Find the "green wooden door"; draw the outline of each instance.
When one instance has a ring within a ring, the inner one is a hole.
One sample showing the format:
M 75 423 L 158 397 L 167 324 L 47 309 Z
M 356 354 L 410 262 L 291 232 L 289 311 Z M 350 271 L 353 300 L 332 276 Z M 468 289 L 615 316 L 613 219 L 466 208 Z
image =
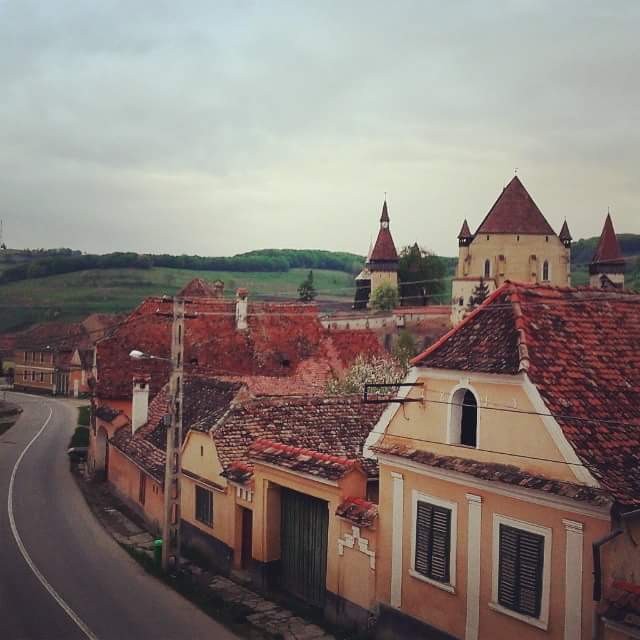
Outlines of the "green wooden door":
M 328 503 L 324 501 L 290 490 L 282 488 L 281 497 L 281 578 L 283 588 L 295 596 L 313 605 L 321 607 L 324 603 L 326 584 L 327 547 L 328 529 Z

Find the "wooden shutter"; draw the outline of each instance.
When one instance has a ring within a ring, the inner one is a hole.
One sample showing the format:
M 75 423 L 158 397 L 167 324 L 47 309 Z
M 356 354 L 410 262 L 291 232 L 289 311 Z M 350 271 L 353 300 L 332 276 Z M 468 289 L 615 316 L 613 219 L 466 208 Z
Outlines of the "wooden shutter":
M 451 510 L 418 500 L 416 512 L 416 534 L 414 567 L 417 572 L 434 580 L 442 582 L 450 582 L 450 571 L 449 562 L 451 539 Z
M 498 601 L 501 605 L 518 612 L 536 618 L 540 616 L 542 588 L 542 577 L 544 562 L 544 536 L 505 525 L 500 524 L 499 555 Z

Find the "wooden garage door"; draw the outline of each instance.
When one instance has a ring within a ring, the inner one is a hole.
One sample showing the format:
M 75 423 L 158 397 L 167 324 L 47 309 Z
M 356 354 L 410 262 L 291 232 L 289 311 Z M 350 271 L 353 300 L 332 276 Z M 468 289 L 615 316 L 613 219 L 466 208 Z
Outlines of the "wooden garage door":
M 321 607 L 324 603 L 326 584 L 327 543 L 328 531 L 328 503 L 324 501 L 287 489 L 282 489 L 281 501 L 281 576 L 283 588 L 295 596 L 313 605 Z

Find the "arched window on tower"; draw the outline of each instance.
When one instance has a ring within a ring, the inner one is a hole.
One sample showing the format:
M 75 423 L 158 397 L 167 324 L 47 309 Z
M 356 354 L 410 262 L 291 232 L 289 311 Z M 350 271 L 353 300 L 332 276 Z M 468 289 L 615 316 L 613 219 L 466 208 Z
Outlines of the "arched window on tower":
M 450 414 L 449 437 L 449 443 L 454 444 L 459 444 L 472 447 L 477 447 L 478 415 L 478 403 L 475 395 L 469 388 L 460 388 L 453 394 Z
M 545 282 L 549 281 L 549 263 L 546 259 L 543 264 L 542 273 L 542 280 Z
M 486 259 L 484 263 L 484 277 L 486 278 L 490 278 L 491 272 L 491 264 L 489 259 Z

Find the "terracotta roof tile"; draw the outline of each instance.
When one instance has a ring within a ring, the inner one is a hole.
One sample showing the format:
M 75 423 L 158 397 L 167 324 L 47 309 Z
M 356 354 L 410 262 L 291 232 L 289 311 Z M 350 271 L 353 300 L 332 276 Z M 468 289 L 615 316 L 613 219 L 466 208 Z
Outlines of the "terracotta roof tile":
M 380 228 L 374 247 L 368 259 L 367 265 L 377 262 L 398 262 L 399 258 L 396 249 L 390 230 L 387 228 Z
M 336 510 L 336 515 L 345 519 L 359 527 L 368 528 L 372 527 L 378 515 L 378 505 L 358 497 L 346 497 Z
M 555 233 L 518 177 L 514 177 L 504 189 L 478 228 L 475 234 L 520 234 L 555 235 Z
M 640 295 L 629 292 L 583 288 L 577 289 L 506 283 L 451 332 L 415 359 L 413 363 L 421 366 L 493 373 L 514 373 L 525 371 L 540 393 L 550 413 L 554 415 L 564 434 L 580 459 L 616 501 L 634 506 L 640 502 Z
M 428 451 L 389 441 L 385 441 L 371 448 L 376 452 L 402 457 L 430 466 L 471 475 L 484 480 L 498 482 L 551 493 L 600 506 L 608 505 L 609 501 L 607 493 L 601 490 L 578 484 L 555 480 L 550 478 L 524 471 L 516 466 L 493 463 L 482 462 L 467 458 L 438 455 Z
M 465 219 L 458 235 L 458 239 L 466 239 L 473 238 L 473 234 L 471 232 L 466 219 Z
M 316 306 L 293 304 L 249 304 L 248 331 L 237 331 L 235 324 L 235 302 L 206 299 L 195 299 L 186 307 L 191 318 L 186 319 L 185 340 L 185 371 L 189 374 L 234 378 L 255 385 L 256 393 L 300 392 L 321 393 L 328 380 L 352 363 L 360 352 L 372 354 L 381 353 L 382 348 L 374 333 L 367 330 L 349 332 L 346 340 L 324 328 L 320 322 Z M 169 364 L 160 360 L 130 360 L 128 353 L 135 348 L 165 358 L 170 356 L 171 299 L 147 298 L 111 336 L 97 344 L 98 397 L 106 399 L 127 399 L 131 397 L 131 378 L 138 373 L 151 373 L 151 392 L 152 398 L 168 380 Z

